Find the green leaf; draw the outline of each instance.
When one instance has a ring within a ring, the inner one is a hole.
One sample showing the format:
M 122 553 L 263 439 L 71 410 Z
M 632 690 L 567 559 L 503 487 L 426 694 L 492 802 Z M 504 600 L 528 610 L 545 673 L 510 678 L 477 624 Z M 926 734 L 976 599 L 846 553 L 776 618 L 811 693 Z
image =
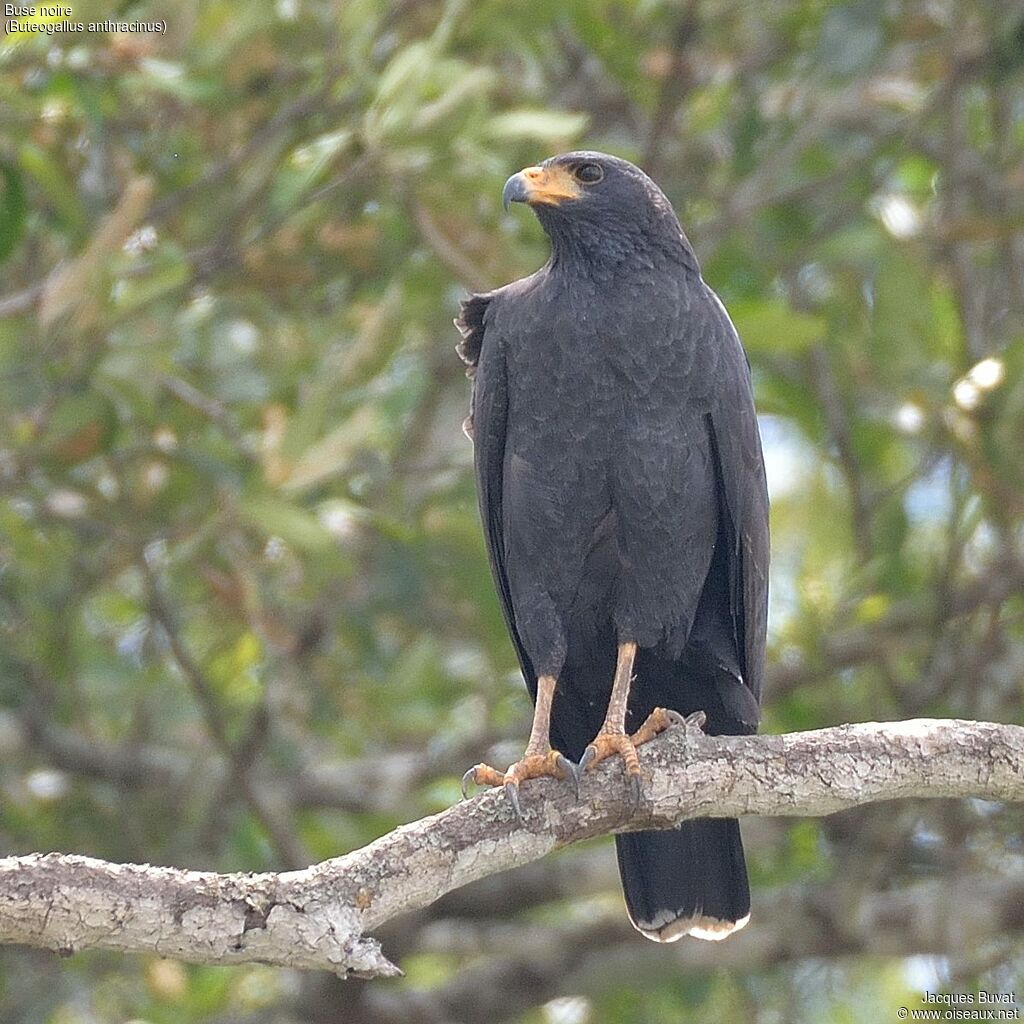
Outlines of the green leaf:
M 0 164 L 0 261 L 6 259 L 15 249 L 24 233 L 27 206 L 22 178 L 17 168 L 9 164 Z
M 289 546 L 308 553 L 322 553 L 334 549 L 335 543 L 331 534 L 316 517 L 288 502 L 267 496 L 246 499 L 241 506 L 242 515 L 267 535 L 280 537 Z
M 413 118 L 411 124 L 412 129 L 420 132 L 442 123 L 446 123 L 468 100 L 486 93 L 494 84 L 495 76 L 491 69 L 483 68 L 462 68 L 455 62 L 448 62 L 459 70 L 454 80 L 445 84 L 444 92 L 439 98 L 420 107 Z
M 286 211 L 292 208 L 307 189 L 318 182 L 334 161 L 349 145 L 353 137 L 352 130 L 343 129 L 338 131 L 325 134 L 295 149 L 279 170 L 271 188 L 271 204 L 275 210 Z
M 386 106 L 403 98 L 410 90 L 419 88 L 429 73 L 431 63 L 435 56 L 435 47 L 430 41 L 420 40 L 410 44 L 396 54 L 392 59 L 378 81 L 377 94 L 373 105 Z
M 518 109 L 493 117 L 487 127 L 487 134 L 494 139 L 535 139 L 547 142 L 557 142 L 577 138 L 586 127 L 589 117 L 585 114 L 562 111 L 535 109 Z
M 68 396 L 55 407 L 48 420 L 41 440 L 44 451 L 62 465 L 72 465 L 86 460 L 106 450 L 113 438 L 118 422 L 115 408 L 108 398 L 95 392 Z
M 751 351 L 799 353 L 824 337 L 827 329 L 825 317 L 793 310 L 782 300 L 771 299 L 764 301 L 752 301 L 733 303 L 730 310 L 735 325 L 746 347 Z
M 291 493 L 304 491 L 343 471 L 349 464 L 355 452 L 363 446 L 373 443 L 379 433 L 379 423 L 375 408 L 364 405 L 345 421 L 307 449 L 296 461 L 283 487 Z
M 154 268 L 153 272 L 143 277 L 121 279 L 115 283 L 112 294 L 114 305 L 121 310 L 136 309 L 154 301 L 180 288 L 190 280 L 191 270 L 183 258 L 176 254 L 173 259 L 166 261 Z
M 18 153 L 21 170 L 34 180 L 45 194 L 59 219 L 67 229 L 77 234 L 84 228 L 85 216 L 81 206 L 77 200 L 78 190 L 62 168 L 58 166 L 47 152 L 31 142 L 25 142 Z

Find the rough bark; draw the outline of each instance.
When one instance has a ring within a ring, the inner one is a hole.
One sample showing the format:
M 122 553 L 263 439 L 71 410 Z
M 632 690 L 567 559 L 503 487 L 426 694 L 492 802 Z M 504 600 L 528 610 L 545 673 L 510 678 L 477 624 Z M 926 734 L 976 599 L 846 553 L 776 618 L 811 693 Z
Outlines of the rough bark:
M 913 797 L 973 797 L 1005 801 L 1024 801 L 1024 727 L 964 721 L 921 720 L 872 723 L 777 736 L 712 738 L 678 727 L 642 749 L 645 785 L 640 807 L 630 812 L 621 766 L 611 761 L 585 777 L 579 803 L 565 783 L 545 779 L 523 785 L 524 824 L 518 823 L 501 792 L 492 792 L 396 830 L 364 848 L 297 872 L 223 875 L 142 865 L 118 865 L 79 856 L 37 855 L 0 859 L 0 942 L 29 944 L 65 953 L 99 947 L 127 952 L 149 952 L 209 964 L 260 962 L 366 976 L 385 976 L 398 973 L 369 933 L 397 915 L 426 906 L 445 893 L 475 880 L 539 858 L 558 847 L 600 834 L 644 828 L 668 828 L 690 817 L 749 815 L 817 816 L 875 801 Z

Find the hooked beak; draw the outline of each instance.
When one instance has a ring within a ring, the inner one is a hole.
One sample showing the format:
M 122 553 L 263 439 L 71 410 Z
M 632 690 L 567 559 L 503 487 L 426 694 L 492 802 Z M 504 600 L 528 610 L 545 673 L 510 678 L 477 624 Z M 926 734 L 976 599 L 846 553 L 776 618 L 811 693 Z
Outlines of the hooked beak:
M 514 202 L 526 202 L 529 193 L 521 171 L 509 177 L 504 185 L 502 193 L 502 201 L 504 210 L 508 211 L 510 204 Z
M 506 181 L 502 194 L 503 207 L 507 210 L 512 202 L 523 202 L 533 205 L 537 204 L 558 205 L 564 201 L 578 198 L 581 191 L 579 186 L 566 167 L 556 165 L 549 167 L 531 166 L 513 175 Z

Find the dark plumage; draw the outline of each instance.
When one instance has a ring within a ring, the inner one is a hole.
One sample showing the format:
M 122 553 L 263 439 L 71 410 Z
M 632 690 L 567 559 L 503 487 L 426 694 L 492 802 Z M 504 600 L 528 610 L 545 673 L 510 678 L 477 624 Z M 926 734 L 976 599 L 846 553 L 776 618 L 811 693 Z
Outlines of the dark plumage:
M 547 773 L 564 778 L 582 758 L 585 766 L 617 752 L 639 781 L 634 746 L 623 739 L 660 707 L 685 715 L 703 710 L 710 734 L 754 733 L 758 725 L 767 614 L 768 506 L 763 464 L 747 362 L 729 315 L 702 278 L 693 252 L 663 192 L 641 171 L 628 162 L 598 152 L 560 155 L 510 178 L 503 198 L 532 205 L 553 246 L 550 260 L 537 273 L 462 304 L 460 352 L 474 378 L 471 423 L 480 507 L 495 584 L 537 715 L 526 756 L 504 775 L 482 765 L 469 772 L 481 783 L 504 784 L 515 799 L 519 780 Z M 750 898 L 738 825 L 735 820 L 704 819 L 668 832 L 618 836 L 619 863 L 630 917 L 643 934 L 665 942 L 686 934 L 720 939 L 747 921 Z M 637 741 L 641 743 L 679 717 L 658 713 Z

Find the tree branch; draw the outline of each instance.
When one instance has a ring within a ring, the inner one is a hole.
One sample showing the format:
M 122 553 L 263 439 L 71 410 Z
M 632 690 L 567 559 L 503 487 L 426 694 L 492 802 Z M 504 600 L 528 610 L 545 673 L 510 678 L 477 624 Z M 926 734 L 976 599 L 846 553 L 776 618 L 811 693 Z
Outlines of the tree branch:
M 388 976 L 398 972 L 367 934 L 399 914 L 427 906 L 443 894 L 472 881 L 538 859 L 554 849 L 598 834 L 647 828 L 667 828 L 691 817 L 747 815 L 819 816 L 873 801 L 912 797 L 973 797 L 1024 802 L 1024 726 L 923 719 L 896 723 L 869 723 L 779 736 L 709 737 L 677 727 L 642 750 L 647 785 L 639 809 L 630 814 L 621 767 L 608 762 L 587 778 L 578 804 L 567 786 L 551 779 L 525 784 L 522 800 L 527 821 L 520 826 L 498 791 L 395 830 L 363 849 L 302 870 L 276 874 L 216 874 L 134 865 L 116 865 L 84 857 L 38 854 L 0 859 L 0 942 L 28 944 L 67 953 L 91 947 L 159 954 L 207 964 L 254 962 L 329 970 L 339 975 Z
M 943 630 L 953 620 L 974 614 L 989 606 L 998 606 L 1024 589 L 1024 565 L 1018 559 L 1003 557 L 986 566 L 984 571 L 966 581 L 956 589 L 947 591 L 941 600 L 910 598 L 895 602 L 889 610 L 876 621 L 867 625 L 847 626 L 837 622 L 824 631 L 814 655 L 799 657 L 792 661 L 777 659 L 769 666 L 765 689 L 775 701 L 801 686 L 821 680 L 823 675 L 855 666 L 871 659 L 880 648 L 917 640 L 922 633 L 930 635 Z
M 466 964 L 440 985 L 362 986 L 340 998 L 338 981 L 325 975 L 310 982 L 304 1019 L 349 1024 L 393 1024 L 397 1021 L 457 1021 L 461 1024 L 493 1024 L 520 1019 L 527 1010 L 560 995 L 597 996 L 617 987 L 648 988 L 665 979 L 695 978 L 717 972 L 749 973 L 803 961 L 858 956 L 914 956 L 961 957 L 979 949 L 1019 942 L 1024 926 L 1024 880 L 955 875 L 901 889 L 851 893 L 844 880 L 825 887 L 804 882 L 758 894 L 752 923 L 725 943 L 678 943 L 673 948 L 639 941 L 620 909 L 588 914 L 585 919 L 513 923 L 460 918 L 436 921 L 418 936 L 417 951 L 466 957 Z M 343 1004 L 342 1015 L 330 1010 Z

